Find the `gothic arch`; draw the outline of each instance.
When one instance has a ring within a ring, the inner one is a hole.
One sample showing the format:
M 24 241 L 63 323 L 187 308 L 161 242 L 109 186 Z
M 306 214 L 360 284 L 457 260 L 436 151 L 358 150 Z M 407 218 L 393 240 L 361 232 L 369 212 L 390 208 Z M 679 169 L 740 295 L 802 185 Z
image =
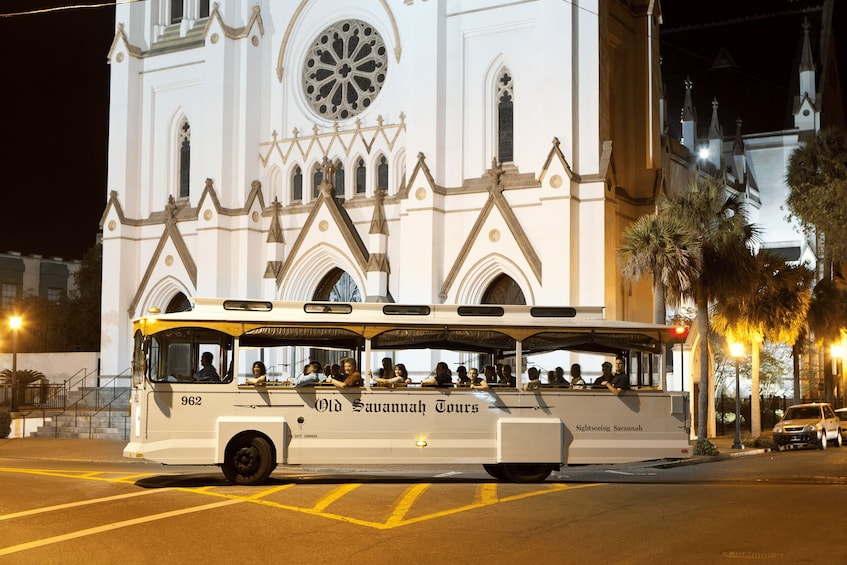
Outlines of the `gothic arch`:
M 491 286 L 502 274 L 511 278 L 520 289 L 524 296 L 527 304 L 534 304 L 535 302 L 530 281 L 513 261 L 500 254 L 490 254 L 469 267 L 459 286 L 455 295 L 455 304 L 480 304 Z
M 142 314 L 148 311 L 152 307 L 159 308 L 163 313 L 169 304 L 176 295 L 181 294 L 187 297 L 193 296 L 191 290 L 175 277 L 171 276 L 167 276 L 151 286 L 146 296 L 141 302 L 140 307 L 137 311 L 137 314 Z
M 270 168 L 267 174 L 267 185 L 269 188 L 269 200 L 272 202 L 275 198 L 282 202 L 287 202 L 283 193 L 282 173 L 279 167 L 275 164 L 270 167 Z
M 190 153 L 191 149 L 190 142 L 190 129 L 191 121 L 182 107 L 174 113 L 168 128 L 165 160 L 168 173 L 169 184 L 167 188 L 165 196 L 172 196 L 177 199 L 190 197 Z M 189 162 L 183 162 L 182 148 L 183 136 L 183 128 L 186 124 L 188 128 L 188 154 Z M 188 176 L 187 180 L 189 189 L 186 195 L 181 194 L 181 174 L 185 165 L 189 167 L 185 172 Z
M 503 72 L 507 70 L 513 78 L 512 85 L 515 81 L 513 71 L 506 63 L 505 58 L 502 53 L 494 57 L 483 78 L 484 105 L 482 105 L 484 129 L 484 137 L 485 149 L 483 166 L 487 167 L 498 154 L 498 80 Z
M 366 276 L 341 250 L 333 246 L 324 243 L 316 246 L 304 252 L 298 260 L 293 264 L 281 285 L 280 300 L 311 301 L 316 291 L 329 272 L 337 268 L 341 269 L 351 277 L 365 298 L 363 291 L 366 287 Z

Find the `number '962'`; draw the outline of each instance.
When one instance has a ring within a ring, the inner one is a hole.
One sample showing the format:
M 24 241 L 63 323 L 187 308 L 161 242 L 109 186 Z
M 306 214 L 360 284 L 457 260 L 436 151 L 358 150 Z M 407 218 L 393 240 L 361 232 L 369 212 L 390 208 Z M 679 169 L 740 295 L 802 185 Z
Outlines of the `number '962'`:
M 181 396 L 181 404 L 184 406 L 199 406 L 202 404 L 202 400 L 200 396 Z

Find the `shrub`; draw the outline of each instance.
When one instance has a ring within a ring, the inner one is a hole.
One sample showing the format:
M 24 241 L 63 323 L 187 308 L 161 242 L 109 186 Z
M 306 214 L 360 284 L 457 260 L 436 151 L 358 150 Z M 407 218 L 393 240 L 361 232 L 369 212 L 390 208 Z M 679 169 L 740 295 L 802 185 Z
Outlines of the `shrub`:
M 0 438 L 7 438 L 11 432 L 11 415 L 9 411 L 4 410 L 0 412 Z
M 712 442 L 707 439 L 698 440 L 695 445 L 694 454 L 704 456 L 716 456 L 720 454 L 719 450 L 717 448 Z
M 742 437 L 742 444 L 747 447 L 751 447 L 767 449 L 772 449 L 774 444 L 772 437 L 763 435 L 754 438 L 751 434 L 747 434 Z

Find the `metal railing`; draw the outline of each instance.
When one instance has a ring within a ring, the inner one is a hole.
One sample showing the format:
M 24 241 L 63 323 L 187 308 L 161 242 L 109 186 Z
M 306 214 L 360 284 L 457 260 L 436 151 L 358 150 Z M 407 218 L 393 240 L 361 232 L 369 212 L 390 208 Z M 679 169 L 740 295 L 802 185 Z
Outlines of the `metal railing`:
M 129 395 L 130 387 L 118 388 L 117 383 L 129 374 L 130 367 L 103 384 L 98 376 L 96 386 L 87 387 L 87 380 L 92 374 L 83 369 L 61 384 L 35 384 L 24 387 L 18 387 L 17 407 L 23 420 L 22 429 L 26 429 L 26 418 L 34 413 L 40 412 L 42 422 L 46 423 L 47 416 L 52 416 L 54 437 L 58 437 L 60 431 L 59 422 L 62 416 L 72 415 L 73 427 L 79 428 L 80 418 L 87 418 L 89 439 L 93 437 L 96 417 L 101 414 L 107 415 L 105 428 L 122 428 L 122 439 L 129 438 L 129 410 L 114 410 L 115 404 Z M 12 384 L 2 384 L 0 388 L 0 408 L 7 408 L 11 406 L 12 392 Z M 80 398 L 68 405 L 68 396 L 75 386 L 80 392 Z

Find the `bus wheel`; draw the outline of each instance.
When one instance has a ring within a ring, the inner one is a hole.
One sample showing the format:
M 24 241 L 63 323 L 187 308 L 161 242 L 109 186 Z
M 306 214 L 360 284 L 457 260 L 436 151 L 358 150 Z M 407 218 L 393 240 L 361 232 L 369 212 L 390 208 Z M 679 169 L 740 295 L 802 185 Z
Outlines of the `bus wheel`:
M 547 478 L 553 469 L 553 465 L 549 464 L 504 464 L 502 466 L 507 478 L 515 482 L 542 482 Z
M 496 479 L 501 480 L 510 480 L 510 477 L 506 474 L 504 469 L 502 465 L 496 464 L 484 464 L 483 466 L 486 472 L 491 476 Z
M 222 468 L 224 474 L 230 483 L 242 485 L 257 485 L 263 483 L 276 467 L 271 446 L 264 437 L 250 434 L 244 434 L 233 439 L 227 447 L 225 459 Z

